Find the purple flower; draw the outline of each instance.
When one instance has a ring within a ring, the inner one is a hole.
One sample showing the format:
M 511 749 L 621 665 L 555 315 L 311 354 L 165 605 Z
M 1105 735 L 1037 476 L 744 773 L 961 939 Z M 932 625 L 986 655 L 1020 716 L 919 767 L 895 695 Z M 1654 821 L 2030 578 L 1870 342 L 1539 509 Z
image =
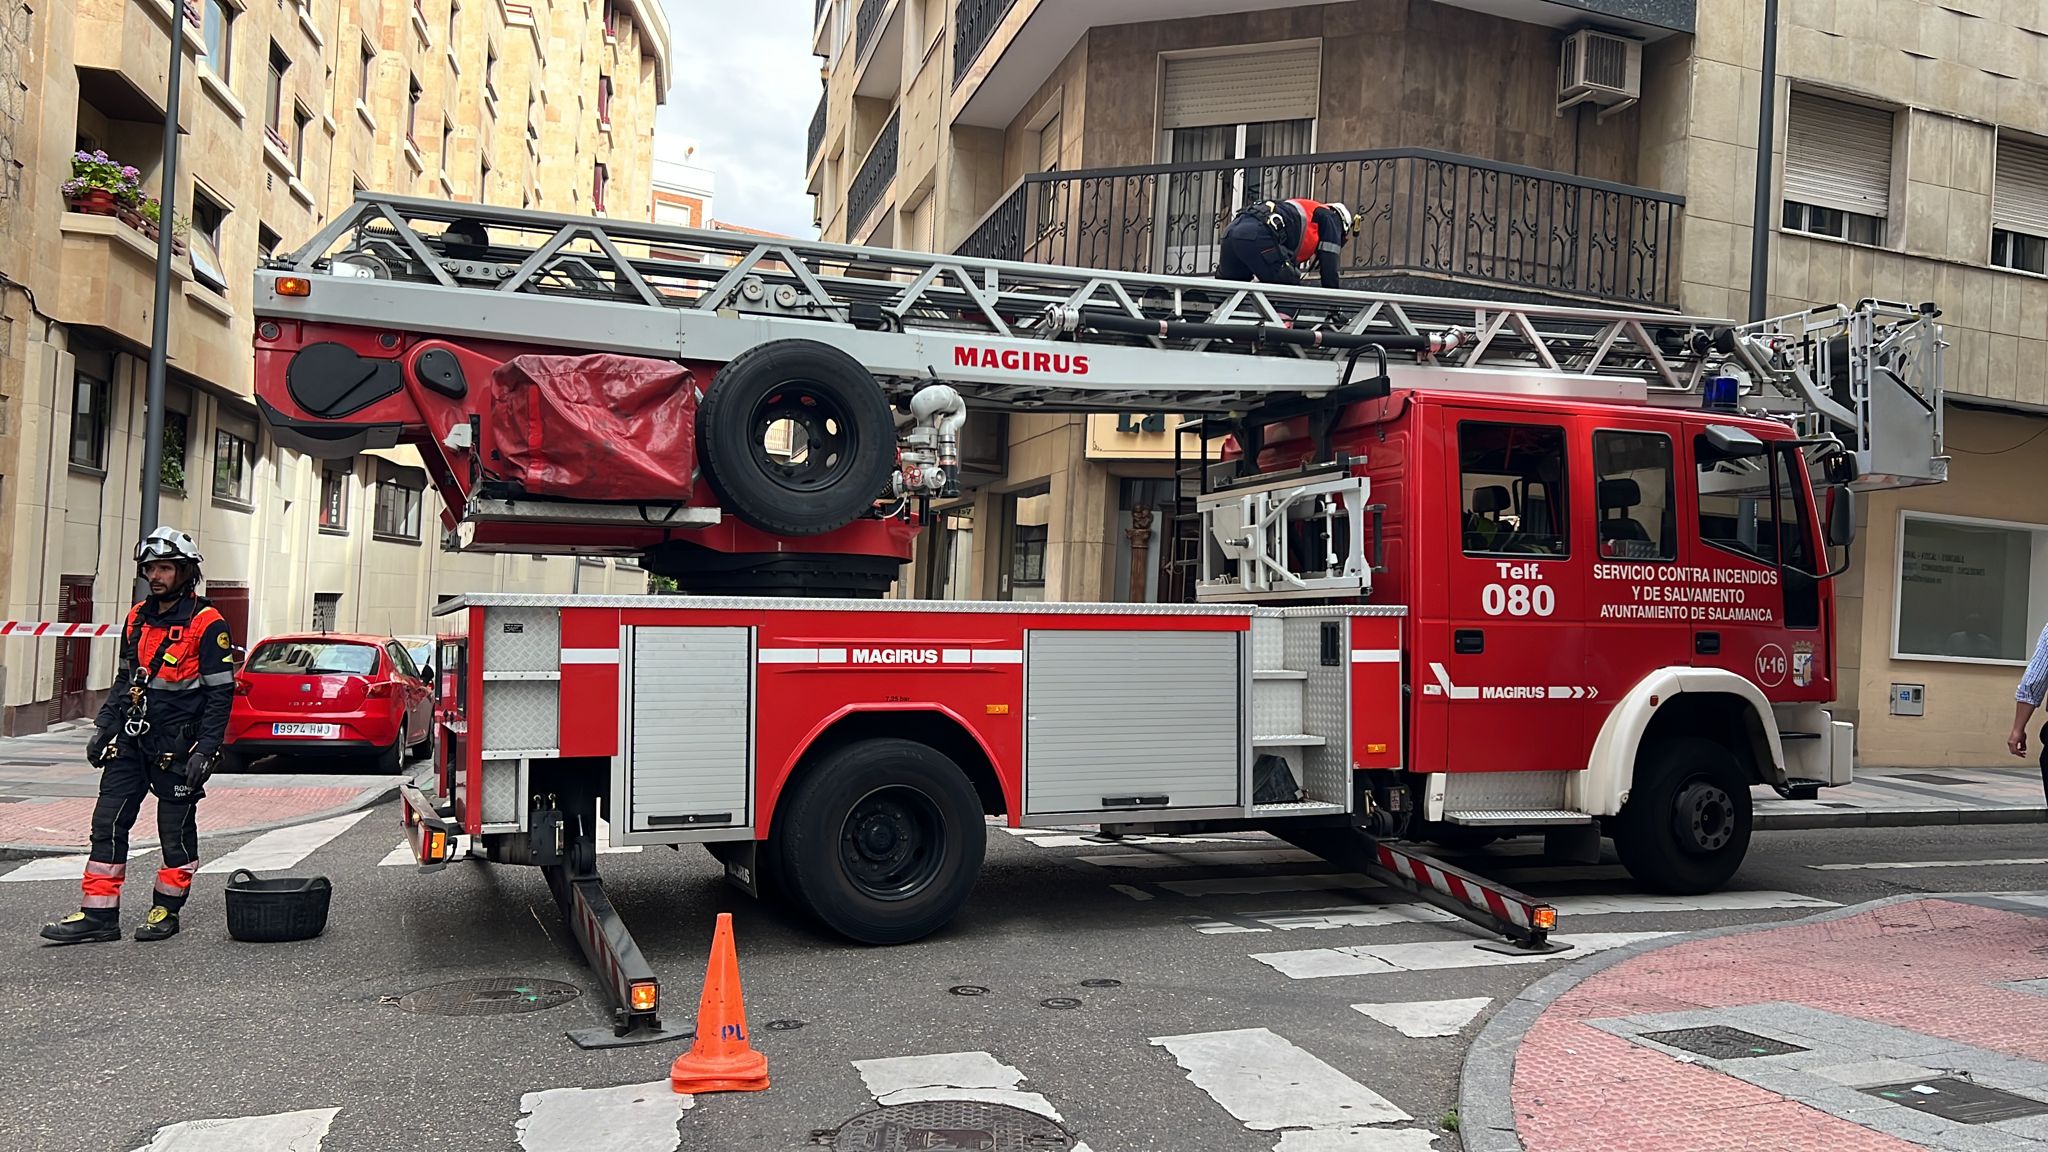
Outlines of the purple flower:
M 140 174 L 138 169 L 132 166 L 123 166 L 120 173 L 123 179 L 131 182 L 138 181 Z
M 104 150 L 95 150 L 91 158 L 102 163 L 110 162 L 110 158 Z

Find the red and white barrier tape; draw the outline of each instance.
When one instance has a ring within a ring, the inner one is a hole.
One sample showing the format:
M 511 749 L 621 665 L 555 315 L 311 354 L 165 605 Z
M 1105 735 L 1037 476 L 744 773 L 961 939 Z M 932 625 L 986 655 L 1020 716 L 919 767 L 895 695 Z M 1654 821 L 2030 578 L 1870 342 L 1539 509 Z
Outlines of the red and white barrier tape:
M 41 621 L 0 621 L 0 637 L 15 636 L 37 638 L 72 637 L 100 637 L 117 634 L 120 626 L 116 624 L 68 623 Z

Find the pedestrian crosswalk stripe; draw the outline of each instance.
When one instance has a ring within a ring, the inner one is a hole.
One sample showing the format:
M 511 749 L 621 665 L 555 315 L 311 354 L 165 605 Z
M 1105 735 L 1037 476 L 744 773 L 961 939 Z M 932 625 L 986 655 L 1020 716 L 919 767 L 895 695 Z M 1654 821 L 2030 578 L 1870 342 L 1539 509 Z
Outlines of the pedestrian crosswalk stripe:
M 367 816 L 369 808 L 326 819 L 265 832 L 241 847 L 215 859 L 203 863 L 198 871 L 203 874 L 229 873 L 244 868 L 257 873 L 291 868 L 317 849 Z
M 1134 900 L 1147 901 L 1154 899 L 1152 894 L 1134 886 L 1125 884 L 1111 884 L 1111 888 L 1128 896 Z
M 1584 955 L 1641 941 L 1669 936 L 1669 932 L 1624 932 L 1616 933 L 1583 933 L 1568 937 L 1552 937 L 1553 942 L 1573 945 L 1563 953 L 1504 953 L 1478 948 L 1469 940 L 1322 948 L 1255 954 L 1252 958 L 1293 979 L 1303 979 L 1536 963 Z
M 1108 869 L 1150 869 L 1306 863 L 1324 863 L 1321 858 L 1303 850 L 1286 848 L 1282 849 L 1250 849 L 1234 851 L 1203 850 L 1184 852 L 1129 853 L 1077 856 L 1077 861 Z
M 852 1062 L 877 1103 L 886 1106 L 937 1100 L 973 1101 L 1021 1108 L 1063 1123 L 1063 1117 L 1041 1093 L 1020 1091 L 1016 1086 L 1025 1080 L 1022 1072 L 984 1051 L 973 1051 L 860 1060 Z
M 1282 1133 L 1280 1141 L 1274 1147 L 1275 1152 L 1436 1152 L 1436 1134 L 1417 1128 L 1386 1129 L 1381 1127 L 1337 1130 L 1295 1130 Z
M 2037 866 L 2048 864 L 2048 858 L 2007 858 L 2003 859 L 1901 861 L 1887 862 L 1808 864 L 1808 868 L 1816 870 L 1882 870 L 2017 866 Z
M 1545 897 L 1542 902 L 1554 908 L 1561 919 L 1626 914 L 1739 911 L 1838 907 L 1834 902 L 1789 892 L 1761 890 L 1717 892 L 1687 897 L 1627 894 Z M 1227 919 L 1189 918 L 1187 922 L 1199 932 L 1212 934 L 1378 927 L 1402 923 L 1449 922 L 1458 918 L 1433 906 L 1420 903 L 1360 905 L 1235 913 Z
M 1367 905 L 1282 912 L 1263 912 L 1240 915 L 1228 920 L 1190 918 L 1188 922 L 1200 932 L 1207 934 L 1252 933 L 1281 930 L 1377 927 L 1401 924 L 1454 922 L 1458 917 L 1427 904 L 1406 903 L 1402 904 Z
M 0 882 L 22 882 L 52 880 L 66 880 L 75 882 L 80 880 L 89 857 L 85 855 L 38 857 L 0 876 Z M 153 847 L 130 851 L 130 863 L 154 853 Z
M 410 842 L 402 841 L 378 862 L 379 866 L 394 866 L 411 864 L 417 862 Z
M 1406 1122 L 1412 1117 L 1395 1104 L 1267 1028 L 1262 1027 L 1151 1038 L 1150 1043 L 1165 1048 L 1185 1071 L 1189 1080 L 1248 1128 L 1267 1132 L 1291 1129 L 1354 1130 L 1366 1125 Z
M 523 1114 L 514 1124 L 518 1145 L 527 1152 L 582 1152 L 593 1147 L 593 1138 L 601 1136 L 605 1152 L 673 1152 L 682 1143 L 677 1123 L 695 1103 L 695 1096 L 675 1092 L 668 1080 L 604 1088 L 561 1088 L 525 1093 L 519 1102 Z
M 1454 1037 L 1492 1002 L 1490 996 L 1450 1000 L 1385 1003 L 1363 1003 L 1350 1005 L 1353 1009 L 1412 1038 Z
M 151 1142 L 134 1152 L 277 1152 L 283 1148 L 296 1152 L 318 1152 L 340 1108 L 321 1108 L 266 1115 L 184 1121 L 159 1128 Z

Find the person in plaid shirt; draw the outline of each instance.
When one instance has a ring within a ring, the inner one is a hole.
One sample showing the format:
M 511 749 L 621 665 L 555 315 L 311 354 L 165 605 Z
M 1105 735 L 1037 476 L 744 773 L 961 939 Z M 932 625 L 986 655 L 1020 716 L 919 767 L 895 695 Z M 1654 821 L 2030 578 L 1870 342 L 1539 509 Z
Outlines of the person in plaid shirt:
M 2015 757 L 2024 757 L 2027 752 L 2026 726 L 2034 711 L 2043 704 L 2044 694 L 2048 694 L 2048 626 L 2044 628 L 2017 687 L 2014 723 L 2008 738 L 2008 749 Z M 2044 731 L 2041 754 L 2044 792 L 2048 792 L 2048 731 Z

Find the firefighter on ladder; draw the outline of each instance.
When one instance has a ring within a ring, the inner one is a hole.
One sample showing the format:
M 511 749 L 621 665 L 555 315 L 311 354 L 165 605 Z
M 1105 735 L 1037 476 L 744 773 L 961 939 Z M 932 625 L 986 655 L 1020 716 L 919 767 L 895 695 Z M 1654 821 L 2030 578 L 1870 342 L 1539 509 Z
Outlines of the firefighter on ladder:
M 134 933 L 137 940 L 152 941 L 174 936 L 197 868 L 196 806 L 224 742 L 232 704 L 236 668 L 232 640 L 224 617 L 196 592 L 202 558 L 191 536 L 172 528 L 157 528 L 137 547 L 135 557 L 150 594 L 131 609 L 123 630 L 117 681 L 100 711 L 86 753 L 102 769 L 80 910 L 42 928 L 41 937 L 62 944 L 111 941 L 120 937 L 119 904 L 128 852 L 128 837 L 145 795 L 155 793 L 163 859 L 157 874 L 152 908 Z
M 1301 270 L 1314 261 L 1322 288 L 1339 289 L 1339 258 L 1343 244 L 1351 238 L 1356 225 L 1350 210 L 1342 203 L 1325 203 L 1299 198 L 1276 202 L 1265 200 L 1242 209 L 1225 230 L 1217 273 L 1217 279 L 1294 285 L 1301 284 Z

